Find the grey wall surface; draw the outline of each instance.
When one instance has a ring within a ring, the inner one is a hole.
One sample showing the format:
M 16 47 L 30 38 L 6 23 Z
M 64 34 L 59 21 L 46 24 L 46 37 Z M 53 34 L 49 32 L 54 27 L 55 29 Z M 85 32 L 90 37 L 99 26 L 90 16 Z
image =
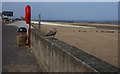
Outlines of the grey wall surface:
M 85 51 L 81 51 L 81 50 L 67 44 L 54 38 L 49 37 L 45 37 L 42 33 L 35 30 L 32 30 L 31 33 L 31 47 L 34 53 L 37 58 L 39 63 L 44 67 L 47 72 L 117 72 L 118 70 L 119 69 L 115 67 L 89 54 L 84 52 Z

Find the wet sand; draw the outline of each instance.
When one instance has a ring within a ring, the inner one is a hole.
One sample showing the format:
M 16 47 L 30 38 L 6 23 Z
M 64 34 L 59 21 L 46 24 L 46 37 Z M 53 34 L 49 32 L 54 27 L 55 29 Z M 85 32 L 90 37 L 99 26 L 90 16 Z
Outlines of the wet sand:
M 118 30 L 101 29 L 95 28 L 89 28 L 73 27 L 69 27 L 49 25 L 43 25 L 42 23 L 41 27 L 41 31 L 45 33 L 46 33 L 54 28 L 58 29 L 57 30 L 57 34 L 55 35 L 55 39 L 56 38 L 64 42 L 74 46 L 88 53 L 97 57 L 98 58 L 102 59 L 102 60 L 107 62 L 113 65 L 118 67 Z M 38 25 L 34 25 L 37 27 L 38 27 Z

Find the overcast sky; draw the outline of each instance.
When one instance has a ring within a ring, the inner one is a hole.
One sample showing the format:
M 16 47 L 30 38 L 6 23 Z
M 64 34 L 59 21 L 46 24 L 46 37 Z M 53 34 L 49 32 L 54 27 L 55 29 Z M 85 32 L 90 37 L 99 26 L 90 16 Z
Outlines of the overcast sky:
M 86 20 L 103 21 L 109 21 L 113 20 L 113 21 L 118 19 L 118 3 L 116 2 L 3 2 L 2 5 L 3 12 L 5 10 L 10 10 L 14 12 L 14 18 L 17 17 L 26 16 L 24 15 L 25 13 L 25 7 L 27 4 L 31 6 L 32 10 L 32 19 L 38 19 L 38 15 L 39 13 L 41 14 L 41 18 L 44 20 Z
M 2 2 L 116 2 L 120 1 L 120 0 L 2 0 Z

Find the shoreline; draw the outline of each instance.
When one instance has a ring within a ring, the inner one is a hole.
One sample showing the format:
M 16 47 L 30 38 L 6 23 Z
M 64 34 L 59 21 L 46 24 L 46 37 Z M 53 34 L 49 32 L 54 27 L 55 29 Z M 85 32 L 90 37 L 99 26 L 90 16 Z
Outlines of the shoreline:
M 120 26 L 115 24 L 104 24 L 90 23 L 77 23 L 63 22 L 49 22 L 45 21 L 47 22 L 43 21 L 46 23 L 52 23 L 56 24 L 69 25 L 78 26 L 82 26 L 93 27 L 103 29 L 109 29 L 114 30 L 118 30 Z M 31 23 L 38 24 L 38 21 L 31 21 Z M 41 24 L 43 22 L 42 20 Z

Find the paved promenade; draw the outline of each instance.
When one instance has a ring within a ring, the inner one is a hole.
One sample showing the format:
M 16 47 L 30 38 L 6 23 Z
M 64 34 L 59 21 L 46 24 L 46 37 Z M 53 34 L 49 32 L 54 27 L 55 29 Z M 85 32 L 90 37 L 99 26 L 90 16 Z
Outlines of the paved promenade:
M 27 47 L 21 46 L 17 46 L 16 43 L 17 27 L 16 28 L 15 24 L 21 26 L 18 24 L 20 24 L 19 22 L 16 22 L 12 23 L 8 25 L 6 24 L 5 26 L 3 23 L 2 30 L 2 71 L 5 72 L 42 72 L 42 70 L 40 66 L 38 65 L 36 60 L 33 56 L 33 53 L 31 53 L 29 48 L 26 46 Z

